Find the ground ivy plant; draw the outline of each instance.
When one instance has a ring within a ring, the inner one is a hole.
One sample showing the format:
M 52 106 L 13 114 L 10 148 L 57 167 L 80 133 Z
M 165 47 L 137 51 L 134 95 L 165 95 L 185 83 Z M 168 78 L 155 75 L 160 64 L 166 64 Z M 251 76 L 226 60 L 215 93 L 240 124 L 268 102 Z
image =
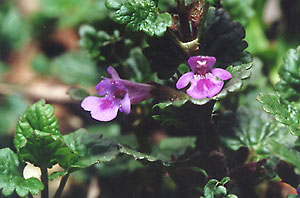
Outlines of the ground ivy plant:
M 284 182 L 292 186 L 295 191 L 300 182 L 299 120 L 300 100 L 300 47 L 288 51 L 278 72 L 281 80 L 275 85 L 273 93 L 261 93 L 252 97 L 256 90 L 246 81 L 255 70 L 252 57 L 246 50 L 245 30 L 239 22 L 233 21 L 229 13 L 235 6 L 229 2 L 206 0 L 178 0 L 168 4 L 166 0 L 105 0 L 107 17 L 94 17 L 100 21 L 105 20 L 105 23 L 83 24 L 79 29 L 79 42 L 80 52 L 69 52 L 49 60 L 41 55 L 33 63 L 35 68 L 41 68 L 42 73 L 54 75 L 67 84 L 76 84 L 82 87 L 70 87 L 68 93 L 80 109 L 84 120 L 98 122 L 95 128 L 80 129 L 62 136 L 57 119 L 54 115 L 54 107 L 42 99 L 27 107 L 17 123 L 14 139 L 14 148 L 0 148 L 0 188 L 4 197 L 32 197 L 40 193 L 42 198 L 49 198 L 49 181 L 60 177 L 60 184 L 56 191 L 50 193 L 60 198 L 71 174 L 77 171 L 97 170 L 105 182 L 111 179 L 118 185 L 124 173 L 126 180 L 126 194 L 120 191 L 123 197 L 160 197 L 211 198 L 245 198 L 264 197 L 263 192 L 258 190 L 263 184 Z M 28 162 L 41 169 L 41 178 L 24 178 L 21 173 Z M 253 9 L 245 13 L 241 2 L 234 17 L 240 19 L 244 25 L 253 14 Z M 116 197 L 116 191 L 103 189 L 104 197 Z M 48 169 L 58 164 L 63 170 L 49 174 Z M 251 108 L 256 96 L 262 106 Z M 81 19 L 66 20 L 63 24 L 72 24 Z M 94 93 L 85 88 L 91 84 L 94 88 Z M 246 5 L 250 6 L 253 1 L 247 1 Z M 60 7 L 53 7 L 60 13 Z M 84 6 L 82 14 L 87 14 Z M 108 129 L 116 127 L 116 131 Z

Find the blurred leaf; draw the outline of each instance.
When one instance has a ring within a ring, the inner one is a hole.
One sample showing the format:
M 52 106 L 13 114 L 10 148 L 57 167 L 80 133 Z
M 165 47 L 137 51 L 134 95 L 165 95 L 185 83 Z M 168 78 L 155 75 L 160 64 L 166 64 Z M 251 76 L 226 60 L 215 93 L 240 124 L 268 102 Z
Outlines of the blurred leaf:
M 22 113 L 26 108 L 27 104 L 27 101 L 22 97 L 18 95 L 9 95 L 11 96 L 6 96 L 0 97 L 0 115 L 1 119 L 0 120 L 0 134 L 8 133 L 12 131 L 15 127 Z
M 2 148 L 4 149 L 0 149 L 0 189 L 2 189 L 2 195 L 7 196 L 11 195 L 15 190 L 18 195 L 18 196 L 23 197 L 27 196 L 29 193 L 32 194 L 38 194 L 44 187 L 42 183 L 36 178 L 34 178 L 24 179 L 19 171 L 19 160 L 17 155 L 13 151 L 8 148 Z
M 14 140 L 14 144 L 16 148 L 21 159 L 25 161 L 29 162 L 39 167 L 50 167 L 58 162 L 62 167 L 67 168 L 72 161 L 76 156 L 66 145 L 63 140 L 61 135 L 58 129 L 58 123 L 57 119 L 54 115 L 54 109 L 50 104 L 45 104 L 45 100 L 40 100 L 40 101 L 28 107 L 21 117 L 17 125 L 16 132 Z
M 295 194 L 291 194 L 289 195 L 288 195 L 284 198 L 299 198 L 299 196 Z
M 43 54 L 37 54 L 33 59 L 31 63 L 32 64 L 32 68 L 39 74 L 44 75 L 46 75 L 50 73 L 50 60 Z
M 90 95 L 85 89 L 79 88 L 69 88 L 67 92 L 67 93 L 71 98 L 71 99 L 79 101 L 81 101 L 86 97 Z
M 244 64 L 248 63 L 252 61 L 250 55 L 244 52 L 248 45 L 247 42 L 243 40 L 245 37 L 245 31 L 241 24 L 237 22 L 233 22 L 228 14 L 222 9 L 216 9 L 212 7 L 209 10 L 205 24 L 203 34 L 200 40 L 200 55 L 214 56 L 217 61 L 216 65 L 219 67 L 225 68 L 230 65 L 237 65 Z M 245 59 L 241 62 L 237 62 L 243 59 Z
M 298 173 L 300 170 L 300 154 L 298 151 L 290 149 L 285 145 L 279 143 L 279 142 L 272 140 L 270 140 L 267 145 L 268 149 L 272 152 L 273 155 L 290 164 L 291 164 L 296 167 Z
M 92 126 L 88 128 L 87 127 L 88 132 L 93 134 L 97 134 L 103 138 L 104 139 L 109 140 L 114 143 L 119 144 L 126 145 L 130 145 L 131 148 L 136 149 L 139 147 L 137 139 L 135 135 L 133 134 L 121 134 L 121 128 L 119 124 L 112 122 L 108 123 Z
M 10 50 L 14 50 L 20 47 L 29 36 L 29 27 L 25 20 L 24 19 L 20 14 L 20 12 L 16 9 L 16 5 L 15 4 L 11 2 L 7 1 L 5 2 L 1 2 L 0 7 L 0 58 L 7 58 L 5 57 Z
M 137 47 L 135 48 L 133 48 L 130 50 L 129 57 L 126 61 L 127 64 L 129 68 L 127 69 L 128 73 L 128 79 L 133 81 L 140 82 L 146 82 L 154 79 L 153 78 L 151 74 L 151 71 L 148 60 L 147 60 L 143 54 L 141 49 Z
M 262 111 L 257 110 L 244 107 L 239 107 L 236 113 L 230 112 L 225 112 L 221 120 L 218 125 L 217 130 L 219 134 L 221 140 L 225 146 L 233 150 L 237 150 L 241 147 L 246 147 L 250 149 L 250 152 L 255 150 L 256 157 L 259 159 L 265 158 L 270 153 L 266 146 L 269 140 L 275 140 L 283 142 L 288 145 L 293 145 L 296 139 L 293 135 L 291 135 L 287 129 L 275 123 L 267 114 Z
M 70 167 L 69 172 L 73 172 L 73 171 L 91 166 L 98 163 L 107 162 L 112 160 L 116 158 L 116 156 L 120 153 L 119 149 L 120 149 L 118 145 L 107 140 L 102 139 L 96 134 L 89 134 L 85 129 L 79 129 L 79 130 L 64 136 L 64 140 L 69 147 L 71 148 L 74 153 L 78 154 L 78 158 L 73 162 Z
M 254 0 L 222 0 L 222 4 L 224 8 L 225 9 L 229 12 L 233 20 L 240 22 L 243 26 L 247 25 L 249 21 L 250 18 L 255 15 L 255 11 L 253 8 L 253 6 Z
M 245 83 L 246 88 L 248 86 L 250 86 L 254 88 L 254 89 L 265 90 L 268 85 L 267 82 L 268 80 L 266 75 L 264 75 L 263 70 L 263 64 L 262 60 L 256 57 L 253 60 L 253 65 L 250 70 L 251 72 L 251 78 L 248 79 Z M 254 101 L 257 103 L 257 102 L 255 99 Z
M 294 135 L 300 136 L 300 127 L 299 123 L 300 119 L 299 108 L 298 106 L 294 106 L 290 104 L 286 104 L 281 101 L 279 96 L 274 94 L 260 94 L 257 98 L 258 101 L 263 104 L 263 108 L 266 112 L 274 115 L 277 121 L 287 126 Z
M 300 45 L 296 50 L 294 49 L 290 49 L 286 54 L 284 57 L 284 62 L 282 66 L 280 68 L 278 72 L 280 76 L 281 80 L 281 81 L 276 84 L 276 89 L 279 93 L 281 98 L 285 100 L 291 101 L 295 101 L 300 102 L 300 92 L 299 94 L 300 86 Z
M 51 70 L 52 74 L 58 77 L 64 82 L 68 84 L 78 84 L 84 86 L 96 85 L 100 79 L 100 75 L 97 68 L 95 63 L 90 60 L 85 53 L 81 52 L 70 52 L 62 55 L 54 59 L 51 63 Z
M 4 62 L 0 61 L 0 80 L 2 80 L 2 76 L 9 70 L 8 64 L 7 66 Z
M 170 14 L 166 12 L 164 13 L 159 13 L 158 9 L 154 0 L 143 0 L 145 1 L 137 0 L 139 1 L 131 0 L 106 0 L 105 4 L 107 8 L 116 10 L 115 15 L 114 13 L 113 19 L 117 22 L 121 24 L 125 24 L 127 28 L 133 31 L 143 31 L 147 34 L 151 36 L 162 36 L 168 27 L 172 26 L 172 18 Z
M 194 149 L 196 146 L 196 137 L 191 137 L 187 136 L 185 137 L 172 137 L 161 140 L 157 146 L 153 148 L 151 155 L 155 156 L 163 161 L 167 161 L 171 162 L 172 160 L 171 158 L 172 156 L 176 158 L 177 159 L 181 156 L 185 154 L 185 152 L 189 149 Z
M 82 25 L 79 30 L 80 39 L 78 44 L 81 48 L 86 50 L 91 58 L 101 65 L 109 65 L 120 60 L 116 60 L 128 56 L 130 42 L 128 39 L 124 40 L 120 35 L 120 31 L 116 30 L 111 35 L 106 32 L 102 30 L 98 31 L 93 27 L 89 25 Z
M 54 18 L 58 19 L 59 25 L 61 27 L 70 27 L 78 25 L 83 22 L 91 22 L 95 20 L 101 20 L 107 17 L 109 11 L 105 8 L 104 1 L 84 0 L 41 0 L 40 6 L 41 8 L 40 13 L 41 13 L 48 18 Z
M 249 23 L 246 28 L 246 32 L 247 32 L 245 40 L 249 43 L 249 46 L 247 50 L 251 53 L 256 55 L 257 54 L 268 53 L 268 50 L 270 50 L 269 46 L 269 42 L 268 39 L 265 34 L 264 29 L 261 23 L 261 18 L 260 18 L 256 16 L 249 21 Z M 271 53 L 271 56 L 274 60 L 274 53 L 275 52 Z

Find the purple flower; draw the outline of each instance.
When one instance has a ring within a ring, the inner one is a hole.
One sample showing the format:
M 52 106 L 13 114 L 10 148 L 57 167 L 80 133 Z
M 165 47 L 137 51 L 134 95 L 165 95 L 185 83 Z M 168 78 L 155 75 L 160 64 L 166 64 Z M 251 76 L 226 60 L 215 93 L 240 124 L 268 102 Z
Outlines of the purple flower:
M 194 56 L 189 58 L 188 62 L 190 67 L 192 71 L 184 74 L 179 79 L 176 84 L 176 86 L 179 90 L 185 87 L 191 82 L 191 86 L 187 90 L 187 94 L 191 97 L 197 99 L 210 98 L 214 96 L 220 92 L 224 84 L 223 80 L 227 80 L 231 78 L 231 74 L 227 71 L 223 69 L 217 68 L 211 69 L 216 61 L 215 57 L 201 56 Z
M 132 82 L 130 81 L 121 79 L 115 69 L 111 65 L 107 70 L 111 78 L 104 78 L 96 87 L 98 94 L 104 97 L 89 96 L 84 99 L 81 104 L 81 107 L 87 111 L 91 111 L 91 116 L 95 119 L 101 121 L 109 121 L 113 119 L 117 116 L 118 110 L 127 114 L 130 114 L 131 104 L 135 104 L 145 100 L 151 97 L 152 85 Z

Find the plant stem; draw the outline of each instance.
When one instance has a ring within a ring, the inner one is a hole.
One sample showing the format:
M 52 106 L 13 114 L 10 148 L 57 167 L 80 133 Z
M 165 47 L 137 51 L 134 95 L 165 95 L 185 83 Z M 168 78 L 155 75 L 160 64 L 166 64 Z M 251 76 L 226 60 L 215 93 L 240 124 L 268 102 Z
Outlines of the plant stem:
M 191 36 L 191 31 L 189 22 L 188 17 L 188 16 L 185 4 L 185 0 L 177 0 L 177 9 L 179 17 L 181 31 L 183 35 L 183 38 L 181 38 L 185 41 L 189 40 Z
M 60 183 L 59 187 L 56 192 L 54 196 L 54 198 L 60 198 L 64 188 L 66 184 L 69 177 L 69 174 L 68 174 L 64 176 L 63 176 Z
M 204 28 L 204 27 L 206 20 L 208 12 L 209 7 L 209 3 L 205 0 L 204 0 L 204 4 L 203 1 L 201 1 L 203 6 L 203 12 L 202 17 L 200 22 L 199 27 L 197 34 L 197 42 L 199 41 L 202 35 Z
M 48 172 L 47 167 L 40 167 L 41 171 L 41 180 L 44 185 L 44 189 L 43 189 L 41 194 L 41 198 L 48 198 L 49 196 L 48 178 Z

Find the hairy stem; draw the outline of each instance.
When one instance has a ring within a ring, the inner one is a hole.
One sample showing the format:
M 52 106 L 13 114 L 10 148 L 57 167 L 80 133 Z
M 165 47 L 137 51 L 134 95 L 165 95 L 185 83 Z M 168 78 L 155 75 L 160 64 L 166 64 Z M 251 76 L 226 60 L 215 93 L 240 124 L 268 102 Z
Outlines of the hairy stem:
M 56 192 L 54 196 L 54 198 L 60 198 L 64 188 L 66 184 L 69 177 L 69 174 L 68 174 L 64 176 L 63 176 L 60 183 L 59 187 Z
M 185 41 L 190 39 L 191 35 L 191 29 L 190 25 L 186 8 L 185 4 L 185 0 L 177 0 L 177 7 L 179 18 L 180 24 L 180 28 L 183 35 L 183 38 L 181 39 L 185 40 Z
M 41 180 L 44 186 L 44 188 L 41 193 L 41 198 L 48 198 L 49 196 L 48 178 L 48 172 L 47 167 L 40 167 L 41 171 Z
M 201 19 L 198 30 L 197 35 L 197 42 L 199 41 L 202 35 L 204 30 L 204 26 L 206 21 L 207 16 L 209 7 L 209 3 L 205 0 L 203 0 L 202 2 L 201 0 L 203 7 L 202 17 Z

